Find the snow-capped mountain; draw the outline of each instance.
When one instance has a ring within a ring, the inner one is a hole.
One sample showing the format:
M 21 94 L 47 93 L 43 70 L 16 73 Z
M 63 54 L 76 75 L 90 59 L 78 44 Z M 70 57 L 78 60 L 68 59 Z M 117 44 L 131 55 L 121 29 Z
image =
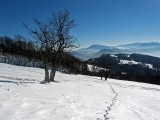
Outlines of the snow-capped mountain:
M 116 46 L 110 46 L 100 45 L 98 44 L 92 45 L 87 48 L 83 48 L 76 51 L 73 51 L 72 54 L 77 57 L 82 59 L 86 60 L 90 58 L 94 58 L 99 57 L 104 54 L 113 54 L 124 53 L 128 54 L 137 53 L 149 55 L 157 57 L 160 57 L 160 43 L 158 42 L 149 42 L 147 43 L 139 43 L 127 44 Z
M 101 45 L 97 44 L 93 44 L 95 45 L 92 45 L 86 48 L 82 48 L 76 51 L 73 51 L 72 53 L 74 56 L 85 60 L 90 58 L 94 57 L 94 55 L 98 52 L 103 49 L 114 49 L 114 47 L 110 46 Z
M 98 50 L 105 49 L 112 49 L 114 47 L 108 46 L 97 44 L 95 44 L 90 46 L 86 49 Z
M 108 46 L 96 44 L 93 45 L 92 45 L 86 48 L 82 48 L 76 51 L 73 51 L 72 54 L 76 57 L 86 60 L 90 58 L 94 58 L 96 56 L 100 56 L 95 54 L 102 50 L 109 50 L 118 49 L 112 46 Z

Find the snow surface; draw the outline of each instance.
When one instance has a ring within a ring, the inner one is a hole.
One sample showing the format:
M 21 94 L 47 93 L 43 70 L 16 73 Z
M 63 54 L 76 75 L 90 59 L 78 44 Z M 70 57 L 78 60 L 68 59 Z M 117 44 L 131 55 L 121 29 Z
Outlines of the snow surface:
M 17 66 L 0 63 L 0 120 L 102 120 L 106 119 L 115 120 L 159 120 L 160 116 L 160 86 L 141 83 L 108 79 L 108 81 L 100 80 L 100 78 L 80 75 L 70 75 L 57 72 L 56 77 L 56 82 L 47 84 L 43 84 L 39 83 L 44 79 L 44 69 Z
M 99 72 L 101 70 L 107 70 L 105 68 L 99 67 L 92 65 L 87 64 L 88 70 L 92 72 Z
M 153 69 L 153 65 L 151 64 L 145 63 L 145 66 L 149 68 L 149 69 Z
M 133 61 L 129 60 L 120 60 L 120 64 L 141 64 L 141 62 L 137 62 L 132 60 Z
M 120 60 L 120 63 L 118 64 L 125 64 L 134 65 L 132 64 L 138 65 L 138 64 L 148 68 L 151 69 L 156 69 L 152 67 L 154 66 L 151 64 L 145 63 L 143 64 L 142 62 L 138 62 L 131 60 Z
M 117 58 L 117 56 L 113 54 L 112 54 L 109 56 Z

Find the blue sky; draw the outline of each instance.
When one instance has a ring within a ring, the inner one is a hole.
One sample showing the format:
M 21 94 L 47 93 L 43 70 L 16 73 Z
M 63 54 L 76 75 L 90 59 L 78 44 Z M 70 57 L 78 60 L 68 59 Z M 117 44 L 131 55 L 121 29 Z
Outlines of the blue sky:
M 78 40 L 82 48 L 92 44 L 115 45 L 131 43 L 138 42 L 145 42 L 156 41 L 160 42 L 160 0 L 0 0 L 0 36 L 6 35 L 13 36 L 17 34 L 23 34 L 26 38 L 30 36 L 27 30 L 23 27 L 22 22 L 24 22 L 31 26 L 33 25 L 32 19 L 37 18 L 44 21 L 53 13 L 63 10 L 65 8 L 69 10 L 71 14 L 71 18 L 75 20 L 77 26 L 73 29 L 72 33 Z

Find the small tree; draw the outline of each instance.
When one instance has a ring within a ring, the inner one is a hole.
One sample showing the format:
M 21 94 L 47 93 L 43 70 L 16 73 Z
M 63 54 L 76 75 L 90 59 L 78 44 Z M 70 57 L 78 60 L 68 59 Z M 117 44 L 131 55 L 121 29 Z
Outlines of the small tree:
M 28 28 L 28 27 L 26 24 L 25 26 L 30 32 L 39 44 L 39 48 L 42 60 L 43 60 L 45 71 L 45 82 L 55 81 L 54 80 L 55 74 L 57 69 L 59 65 L 59 62 L 61 58 L 61 55 L 63 55 L 66 49 L 74 48 L 75 47 L 79 47 L 75 45 L 75 41 L 74 37 L 70 35 L 70 31 L 72 27 L 73 28 L 75 24 L 74 25 L 74 20 L 72 20 L 69 16 L 69 11 L 65 10 L 56 14 L 52 14 L 51 16 L 46 23 L 44 23 L 38 20 L 34 20 L 35 25 L 36 23 L 37 28 L 33 30 L 33 29 Z M 50 79 L 48 70 L 47 63 L 51 63 L 51 68 Z

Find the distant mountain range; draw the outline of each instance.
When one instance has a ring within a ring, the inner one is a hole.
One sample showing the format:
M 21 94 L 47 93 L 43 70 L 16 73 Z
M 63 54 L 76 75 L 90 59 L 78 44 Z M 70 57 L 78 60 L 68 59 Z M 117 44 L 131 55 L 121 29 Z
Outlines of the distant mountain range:
M 158 42 L 149 42 L 147 43 L 139 43 L 127 44 L 115 46 L 108 46 L 96 44 L 92 45 L 87 48 L 82 48 L 78 50 L 72 52 L 72 56 L 73 54 L 74 56 L 79 58 L 82 59 L 86 60 L 90 58 L 94 58 L 99 57 L 104 54 L 114 54 L 123 53 L 128 54 L 137 53 L 142 54 L 149 55 L 157 57 L 160 57 L 160 43 Z

